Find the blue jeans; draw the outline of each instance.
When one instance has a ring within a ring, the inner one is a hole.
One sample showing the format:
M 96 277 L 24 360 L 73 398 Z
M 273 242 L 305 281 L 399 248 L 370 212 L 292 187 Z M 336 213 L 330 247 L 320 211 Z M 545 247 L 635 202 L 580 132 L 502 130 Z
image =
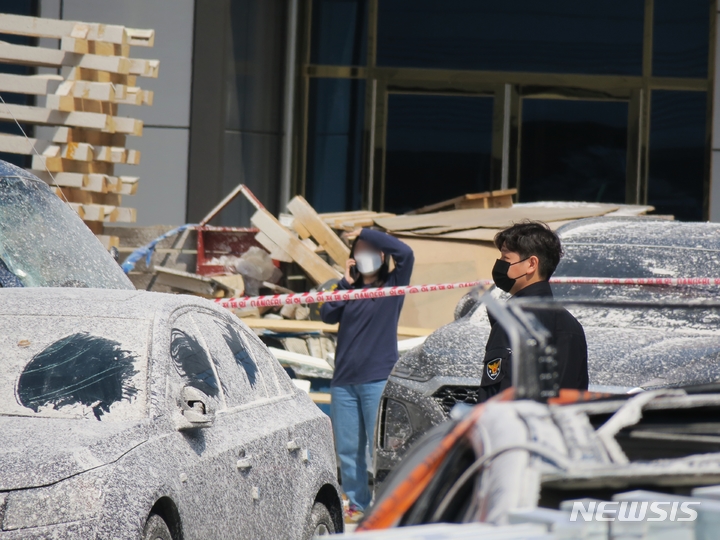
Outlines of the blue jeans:
M 331 388 L 331 416 L 336 448 L 340 463 L 342 487 L 351 504 L 362 510 L 370 504 L 372 495 L 368 486 L 366 451 L 369 442 L 370 453 L 372 457 L 374 431 L 381 397 L 386 381 L 382 380 L 374 382 L 352 385 L 336 386 Z

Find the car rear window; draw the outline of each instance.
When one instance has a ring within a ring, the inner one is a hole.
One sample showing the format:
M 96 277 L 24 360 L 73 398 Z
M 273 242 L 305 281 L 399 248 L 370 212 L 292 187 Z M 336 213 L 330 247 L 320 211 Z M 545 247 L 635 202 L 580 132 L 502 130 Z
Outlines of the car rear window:
M 0 415 L 74 418 L 100 421 L 129 420 L 146 416 L 147 386 L 147 356 L 150 322 L 142 319 L 0 315 L 0 346 L 4 354 L 0 367 Z

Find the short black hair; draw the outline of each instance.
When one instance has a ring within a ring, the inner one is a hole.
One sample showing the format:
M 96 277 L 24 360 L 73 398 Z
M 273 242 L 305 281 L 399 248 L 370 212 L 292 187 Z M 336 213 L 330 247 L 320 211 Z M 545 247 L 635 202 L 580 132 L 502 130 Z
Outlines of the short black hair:
M 508 250 L 519 254 L 522 260 L 531 256 L 536 256 L 539 261 L 539 273 L 542 278 L 549 279 L 556 269 L 563 254 L 561 242 L 557 234 L 545 223 L 538 221 L 525 220 L 510 227 L 498 233 L 494 239 L 495 246 L 500 250 L 504 247 Z

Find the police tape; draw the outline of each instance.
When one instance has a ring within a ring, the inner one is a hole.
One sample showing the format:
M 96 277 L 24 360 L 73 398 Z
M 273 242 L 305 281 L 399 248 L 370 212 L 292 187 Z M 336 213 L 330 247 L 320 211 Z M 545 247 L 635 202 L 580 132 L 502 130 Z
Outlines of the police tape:
M 478 286 L 484 286 L 493 284 L 493 280 L 478 280 L 476 281 L 440 284 L 369 288 L 346 290 L 336 290 L 237 298 L 215 300 L 220 306 L 232 309 L 242 309 L 252 307 L 271 307 L 287 305 L 299 305 L 325 302 L 346 301 L 395 297 L 432 292 L 471 288 Z M 602 285 L 606 286 L 619 285 L 678 286 L 695 285 L 720 285 L 720 278 L 603 278 L 581 277 L 557 277 L 550 280 L 553 284 L 592 285 Z

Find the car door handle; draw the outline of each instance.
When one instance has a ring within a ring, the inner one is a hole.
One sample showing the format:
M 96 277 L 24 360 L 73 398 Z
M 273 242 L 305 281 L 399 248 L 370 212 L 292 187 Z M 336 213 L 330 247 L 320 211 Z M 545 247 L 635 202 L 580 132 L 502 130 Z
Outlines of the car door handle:
M 252 466 L 252 456 L 245 456 L 245 457 L 238 459 L 236 465 L 238 470 L 247 470 L 251 468 Z

